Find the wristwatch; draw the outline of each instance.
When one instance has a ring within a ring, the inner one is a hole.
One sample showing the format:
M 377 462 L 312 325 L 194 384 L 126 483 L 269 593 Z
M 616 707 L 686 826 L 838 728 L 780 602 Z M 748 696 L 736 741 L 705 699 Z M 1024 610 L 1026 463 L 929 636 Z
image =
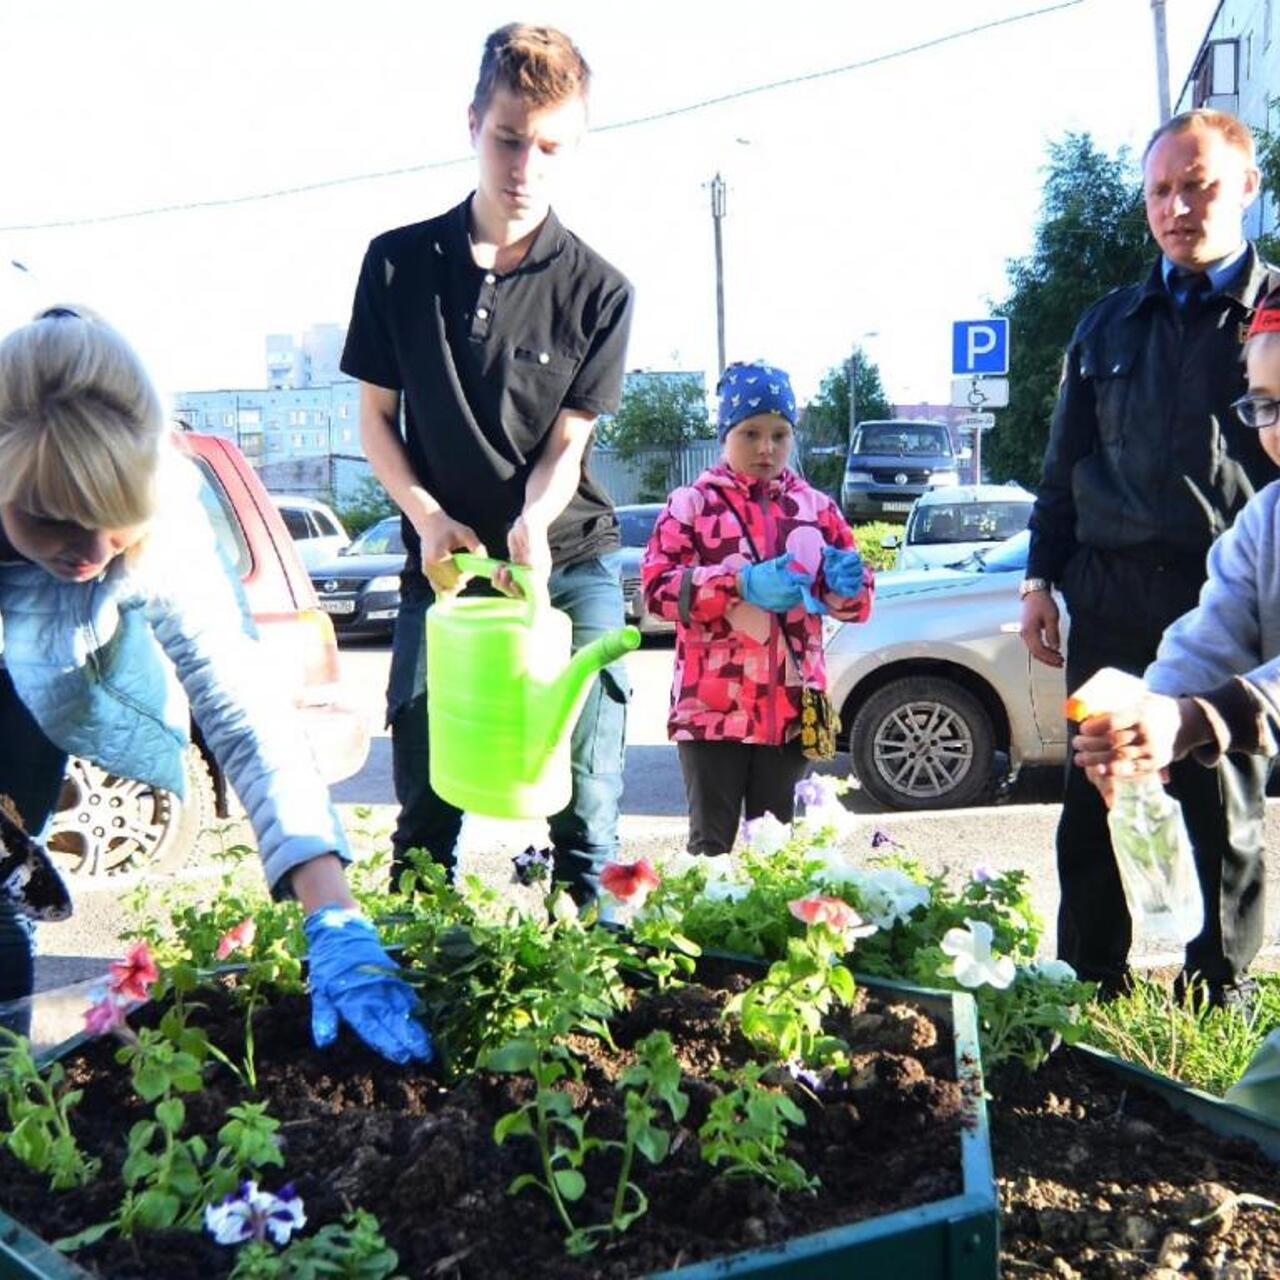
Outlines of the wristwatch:
M 1043 591 L 1047 592 L 1051 590 L 1051 584 L 1047 579 L 1036 577 L 1028 577 L 1020 582 L 1018 590 L 1020 600 L 1032 593 Z

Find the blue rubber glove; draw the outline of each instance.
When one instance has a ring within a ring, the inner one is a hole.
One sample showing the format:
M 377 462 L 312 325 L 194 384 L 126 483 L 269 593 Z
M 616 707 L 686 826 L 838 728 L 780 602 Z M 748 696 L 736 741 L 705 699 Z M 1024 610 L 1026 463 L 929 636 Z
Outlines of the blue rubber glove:
M 801 569 L 790 554 L 785 553 L 773 559 L 745 566 L 738 574 L 739 590 L 744 600 L 772 612 L 786 613 L 803 602 L 803 590 L 812 584 L 813 576 Z
M 856 597 L 863 590 L 863 561 L 856 548 L 841 549 L 824 545 L 822 552 L 822 568 L 827 587 L 835 594 L 845 597 Z
M 399 969 L 383 948 L 373 925 L 356 910 L 330 904 L 310 913 L 303 922 L 308 946 L 313 1037 L 318 1048 L 334 1042 L 340 1021 L 345 1019 L 368 1046 L 392 1062 L 403 1063 L 413 1057 L 426 1063 L 435 1055 L 429 1033 L 412 1017 L 418 1002 L 411 988 L 396 975 Z

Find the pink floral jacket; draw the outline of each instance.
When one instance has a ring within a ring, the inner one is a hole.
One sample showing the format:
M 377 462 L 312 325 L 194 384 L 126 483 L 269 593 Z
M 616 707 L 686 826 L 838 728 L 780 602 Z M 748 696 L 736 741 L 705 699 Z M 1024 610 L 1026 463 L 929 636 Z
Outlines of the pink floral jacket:
M 642 572 L 645 605 L 654 615 L 677 622 L 675 665 L 668 728 L 672 740 L 723 740 L 779 746 L 798 731 L 801 687 L 826 688 L 821 619 L 798 606 L 783 617 L 745 602 L 738 592 L 737 571 L 755 559 L 768 560 L 786 552 L 815 576 L 814 592 L 836 620 L 864 621 L 870 612 L 874 581 L 871 569 L 864 569 L 863 590 L 853 599 L 832 594 L 820 574 L 822 546 L 854 547 L 854 536 L 834 502 L 786 469 L 775 481 L 752 480 L 721 463 L 672 493 L 647 545 Z

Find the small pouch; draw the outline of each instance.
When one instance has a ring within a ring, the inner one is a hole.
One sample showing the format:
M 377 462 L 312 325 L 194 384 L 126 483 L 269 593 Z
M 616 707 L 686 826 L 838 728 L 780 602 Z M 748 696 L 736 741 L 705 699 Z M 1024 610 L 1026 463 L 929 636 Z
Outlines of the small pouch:
M 825 691 L 809 686 L 804 686 L 801 691 L 801 710 L 799 739 L 803 755 L 810 760 L 828 760 L 836 755 L 836 738 L 839 725 L 839 718 L 833 703 Z

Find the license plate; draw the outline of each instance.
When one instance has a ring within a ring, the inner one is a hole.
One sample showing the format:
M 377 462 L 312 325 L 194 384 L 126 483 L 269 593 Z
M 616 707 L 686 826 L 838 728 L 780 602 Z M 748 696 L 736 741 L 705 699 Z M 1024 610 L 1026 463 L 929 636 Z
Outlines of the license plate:
M 351 600 L 331 600 L 321 599 L 319 603 L 322 610 L 331 614 L 349 614 L 355 612 L 355 602 Z
M 898 502 L 886 501 L 881 503 L 882 509 L 887 512 L 910 512 L 913 502 Z

